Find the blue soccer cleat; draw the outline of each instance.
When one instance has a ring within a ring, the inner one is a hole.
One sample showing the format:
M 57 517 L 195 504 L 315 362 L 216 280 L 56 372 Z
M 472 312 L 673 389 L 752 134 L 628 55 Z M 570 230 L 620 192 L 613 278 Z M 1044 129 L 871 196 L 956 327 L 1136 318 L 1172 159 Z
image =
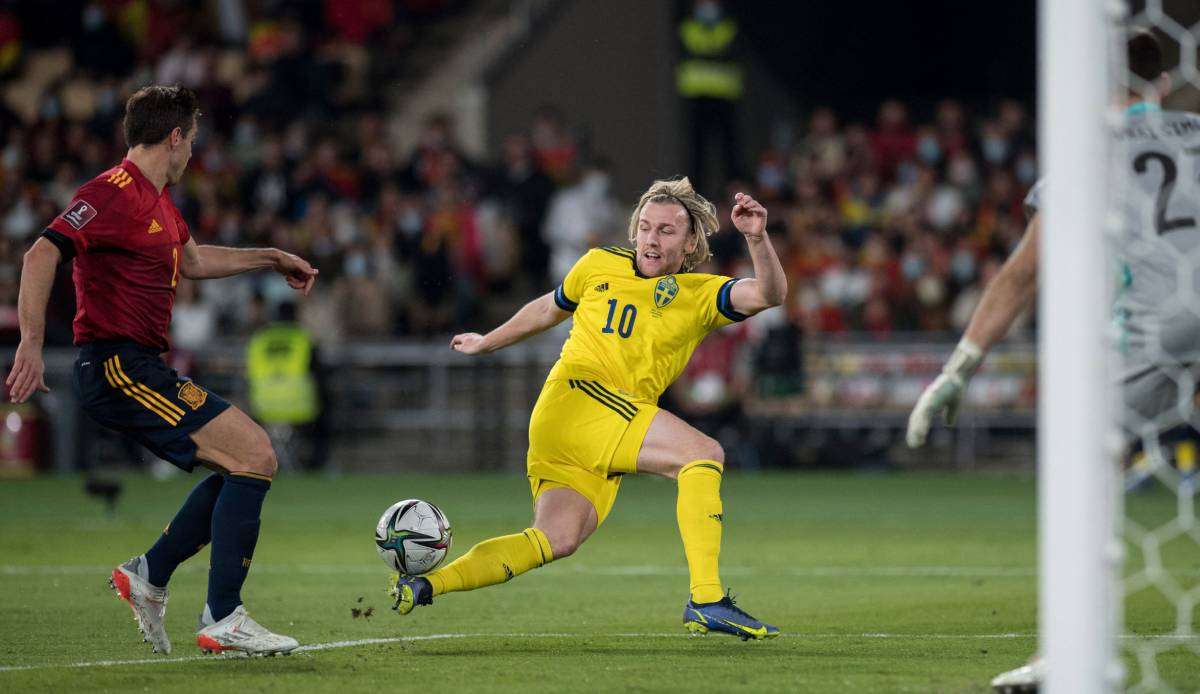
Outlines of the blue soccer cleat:
M 429 605 L 432 601 L 432 588 L 430 582 L 423 577 L 394 574 L 389 584 L 389 593 L 395 600 L 392 609 L 397 611 L 401 614 L 408 614 L 418 605 Z
M 718 602 L 698 604 L 690 600 L 685 606 L 683 618 L 685 628 L 694 635 L 704 635 L 711 631 L 716 631 L 738 636 L 743 640 L 755 639 L 759 640 L 777 637 L 781 633 L 778 628 L 755 619 L 737 606 L 731 595 L 727 592 L 726 596 Z

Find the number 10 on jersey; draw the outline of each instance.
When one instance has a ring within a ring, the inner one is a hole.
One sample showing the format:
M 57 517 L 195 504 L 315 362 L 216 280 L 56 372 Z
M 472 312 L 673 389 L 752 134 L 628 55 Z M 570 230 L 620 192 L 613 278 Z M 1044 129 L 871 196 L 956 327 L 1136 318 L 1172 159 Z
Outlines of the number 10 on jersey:
M 637 313 L 636 307 L 631 304 L 626 304 L 622 310 L 616 330 L 613 329 L 613 321 L 616 314 L 618 303 L 618 299 L 610 299 L 608 302 L 609 308 L 606 323 L 601 332 L 605 334 L 610 334 L 616 332 L 621 338 L 628 338 L 632 333 Z

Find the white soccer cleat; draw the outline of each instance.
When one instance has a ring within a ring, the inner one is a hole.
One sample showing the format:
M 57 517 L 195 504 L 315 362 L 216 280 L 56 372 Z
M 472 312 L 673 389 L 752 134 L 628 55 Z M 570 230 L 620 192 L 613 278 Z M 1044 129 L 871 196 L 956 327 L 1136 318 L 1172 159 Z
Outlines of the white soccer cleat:
M 230 652 L 264 656 L 289 653 L 298 647 L 298 642 L 293 638 L 273 633 L 252 619 L 243 606 L 239 605 L 233 612 L 218 622 L 204 626 L 197 632 L 197 644 L 204 653 L 223 653 Z M 206 607 L 201 619 L 201 624 L 207 623 L 208 611 Z
M 142 576 L 145 560 L 140 555 L 114 568 L 108 581 L 120 600 L 127 602 L 132 610 L 144 641 L 151 643 L 153 652 L 158 653 L 169 654 L 172 647 L 166 632 L 164 622 L 168 593 L 167 589 L 154 586 Z
M 1001 674 L 994 678 L 991 682 L 992 689 L 999 694 L 1030 694 L 1038 692 L 1040 684 L 1044 681 L 1046 674 L 1046 668 L 1045 661 L 1039 657 L 1034 657 L 1028 664 Z

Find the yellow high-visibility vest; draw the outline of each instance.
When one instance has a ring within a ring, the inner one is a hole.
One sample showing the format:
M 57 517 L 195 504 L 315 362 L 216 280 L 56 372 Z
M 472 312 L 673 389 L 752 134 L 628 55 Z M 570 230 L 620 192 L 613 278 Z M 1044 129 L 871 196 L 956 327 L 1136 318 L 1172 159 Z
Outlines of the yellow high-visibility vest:
M 256 332 L 248 344 L 246 358 L 251 410 L 256 419 L 271 424 L 303 424 L 312 422 L 320 414 L 316 383 L 311 371 L 312 341 L 307 332 L 295 325 L 281 323 L 268 326 Z
M 741 97 L 743 89 L 743 78 L 740 66 L 725 57 L 737 34 L 737 23 L 729 17 L 714 24 L 708 24 L 689 17 L 680 24 L 679 33 L 687 57 L 679 63 L 676 69 L 677 90 L 684 98 L 710 98 L 736 100 Z

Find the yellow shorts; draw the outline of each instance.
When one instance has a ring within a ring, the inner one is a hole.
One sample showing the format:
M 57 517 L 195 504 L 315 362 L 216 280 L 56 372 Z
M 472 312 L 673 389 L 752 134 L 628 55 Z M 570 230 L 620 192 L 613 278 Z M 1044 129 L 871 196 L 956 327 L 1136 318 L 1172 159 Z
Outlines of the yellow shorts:
M 592 380 L 552 379 L 545 383 L 530 419 L 527 472 L 534 500 L 548 488 L 568 487 L 591 501 L 597 513 L 598 523 L 602 523 L 612 508 L 623 474 L 635 473 L 638 454 L 651 422 L 660 408 L 651 403 L 631 400 L 617 394 L 616 389 Z

